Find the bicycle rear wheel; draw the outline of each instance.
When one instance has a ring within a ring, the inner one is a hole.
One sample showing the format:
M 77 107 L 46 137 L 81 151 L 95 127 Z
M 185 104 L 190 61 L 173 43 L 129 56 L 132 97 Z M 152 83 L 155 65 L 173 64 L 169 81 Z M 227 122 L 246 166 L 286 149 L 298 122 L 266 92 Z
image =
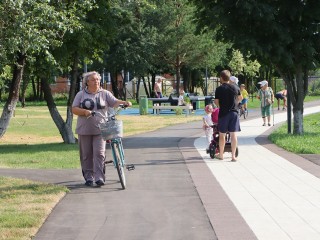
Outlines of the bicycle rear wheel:
M 245 120 L 248 116 L 248 110 L 246 109 L 247 110 L 242 110 L 244 111 L 243 116 L 244 114 L 244 118 Z
M 124 161 L 123 156 L 124 158 L 123 149 L 121 143 L 112 143 L 112 147 L 114 155 L 114 163 L 117 170 L 117 171 L 122 188 L 125 189 L 126 187 L 126 182 L 124 170 Z

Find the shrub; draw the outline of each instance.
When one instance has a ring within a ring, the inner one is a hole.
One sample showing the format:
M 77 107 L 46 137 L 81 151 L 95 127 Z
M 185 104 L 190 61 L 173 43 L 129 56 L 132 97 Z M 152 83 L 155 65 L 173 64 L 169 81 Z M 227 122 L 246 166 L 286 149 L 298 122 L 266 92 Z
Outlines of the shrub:
M 176 116 L 177 115 L 182 115 L 183 109 L 182 108 L 179 108 L 175 109 Z

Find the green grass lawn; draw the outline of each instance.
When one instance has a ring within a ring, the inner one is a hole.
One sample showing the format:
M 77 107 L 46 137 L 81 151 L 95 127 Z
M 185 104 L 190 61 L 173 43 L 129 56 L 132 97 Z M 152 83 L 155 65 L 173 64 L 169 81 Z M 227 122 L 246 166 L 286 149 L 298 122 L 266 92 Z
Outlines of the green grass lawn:
M 46 184 L 34 182 L 24 179 L 5 178 L 0 176 L 0 222 L 0 240 L 6 240 L 11 239 L 13 240 L 32 239 L 47 217 L 53 208 L 65 194 L 69 190 L 63 186 L 57 186 L 50 184 Z
M 304 134 L 300 136 L 296 135 L 288 134 L 287 131 L 287 124 L 284 124 L 270 135 L 269 134 L 269 138 L 272 142 L 288 151 L 295 153 L 302 154 L 320 154 L 320 120 L 319 122 L 320 117 L 320 113 L 309 115 L 304 117 Z

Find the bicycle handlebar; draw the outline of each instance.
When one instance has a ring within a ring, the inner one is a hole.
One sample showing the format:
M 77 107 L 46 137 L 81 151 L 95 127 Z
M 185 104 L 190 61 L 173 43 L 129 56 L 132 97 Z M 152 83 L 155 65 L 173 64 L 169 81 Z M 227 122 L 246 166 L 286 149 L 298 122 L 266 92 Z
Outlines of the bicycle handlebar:
M 125 109 L 129 107 L 129 105 L 125 104 L 119 104 L 119 107 L 123 109 Z
M 89 117 L 88 118 L 95 116 L 97 115 L 95 114 L 99 114 L 99 116 L 105 119 L 113 119 L 113 120 L 115 119 L 115 115 L 117 115 L 117 114 L 120 110 L 125 109 L 129 107 L 129 105 L 124 104 L 120 104 L 117 108 L 117 110 L 109 117 L 104 116 L 101 112 L 92 111 Z

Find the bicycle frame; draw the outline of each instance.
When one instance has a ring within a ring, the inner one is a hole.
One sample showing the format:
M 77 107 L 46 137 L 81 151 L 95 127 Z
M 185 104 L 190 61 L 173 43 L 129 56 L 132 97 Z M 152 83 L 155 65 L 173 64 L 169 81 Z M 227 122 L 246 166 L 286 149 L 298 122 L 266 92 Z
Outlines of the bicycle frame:
M 108 136 L 109 137 L 113 137 L 110 139 L 105 136 L 104 137 L 106 144 L 109 144 L 112 152 L 112 156 L 113 160 L 111 161 L 106 161 L 105 159 L 105 164 L 113 162 L 114 167 L 117 169 L 118 174 L 121 185 L 124 190 L 126 187 L 126 180 L 124 172 L 124 169 L 125 165 L 128 171 L 136 169 L 135 168 L 133 164 L 131 164 L 126 166 L 125 161 L 124 151 L 121 136 L 122 138 L 122 125 L 121 123 L 120 138 L 118 134 Z M 91 116 L 94 116 L 99 115 L 99 117 L 103 119 L 106 123 L 110 121 L 116 121 L 115 115 L 121 110 L 121 108 L 117 108 L 119 109 L 109 117 L 104 116 L 102 113 L 98 112 L 92 112 Z M 100 128 L 101 130 L 102 132 L 102 128 Z

